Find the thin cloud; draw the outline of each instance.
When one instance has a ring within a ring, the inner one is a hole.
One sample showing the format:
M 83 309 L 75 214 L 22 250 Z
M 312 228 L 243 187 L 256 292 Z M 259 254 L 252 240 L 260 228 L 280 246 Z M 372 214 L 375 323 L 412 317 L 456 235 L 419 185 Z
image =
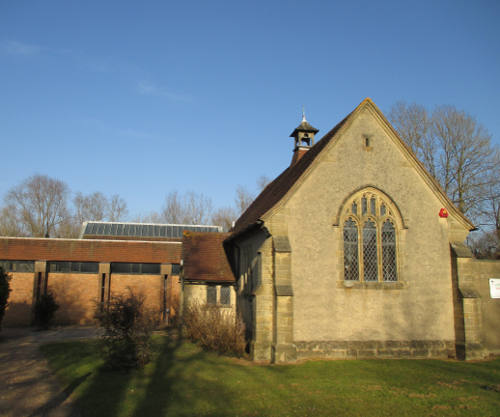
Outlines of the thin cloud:
M 134 139 L 153 139 L 157 136 L 149 132 L 128 127 L 119 127 L 108 123 L 102 120 L 94 118 L 83 118 L 82 121 L 86 126 L 97 129 L 107 135 L 114 135 L 122 137 L 126 137 Z
M 141 80 L 137 85 L 137 92 L 142 95 L 146 95 L 160 97 L 164 97 L 173 101 L 191 102 L 191 98 L 185 95 L 174 93 L 147 81 Z
M 17 41 L 7 40 L 3 40 L 5 41 L 0 41 L 0 49 L 5 53 L 12 55 L 18 55 L 29 56 L 36 55 L 40 53 L 41 49 L 38 45 L 29 44 Z

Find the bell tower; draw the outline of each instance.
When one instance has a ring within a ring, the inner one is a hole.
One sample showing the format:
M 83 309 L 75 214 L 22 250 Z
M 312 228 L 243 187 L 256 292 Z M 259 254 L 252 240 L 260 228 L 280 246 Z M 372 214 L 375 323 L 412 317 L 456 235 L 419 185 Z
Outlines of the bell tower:
M 290 135 L 290 137 L 294 138 L 294 145 L 293 156 L 291 164 L 292 165 L 299 161 L 302 156 L 314 145 L 314 139 L 315 135 L 319 130 L 310 125 L 307 121 L 303 110 L 302 116 L 302 120 L 301 122 Z

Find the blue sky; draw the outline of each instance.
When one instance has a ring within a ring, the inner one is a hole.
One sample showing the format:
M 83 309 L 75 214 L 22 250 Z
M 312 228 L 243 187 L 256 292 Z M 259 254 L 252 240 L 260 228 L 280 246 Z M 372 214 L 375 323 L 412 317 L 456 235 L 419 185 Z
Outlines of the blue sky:
M 73 191 L 119 193 L 127 202 L 132 217 L 160 209 L 166 194 L 172 190 L 201 192 L 211 197 L 215 206 L 232 204 L 238 183 L 255 189 L 258 176 L 275 177 L 291 162 L 293 140 L 287 137 L 299 122 L 304 104 L 308 120 L 324 134 L 368 95 L 386 113 L 398 99 L 431 107 L 448 103 L 475 116 L 500 144 L 500 106 L 496 97 L 500 91 L 500 1 L 343 1 L 198 1 L 14 1 L 0 0 L 0 141 L 3 158 L 0 179 L 0 195 L 29 176 L 38 173 L 64 180 Z

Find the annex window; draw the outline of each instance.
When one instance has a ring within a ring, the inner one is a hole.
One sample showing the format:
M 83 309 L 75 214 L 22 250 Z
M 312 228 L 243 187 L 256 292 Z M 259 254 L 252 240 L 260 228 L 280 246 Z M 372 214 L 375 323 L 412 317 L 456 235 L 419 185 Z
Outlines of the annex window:
M 111 263 L 111 273 L 120 274 L 143 274 L 160 275 L 160 264 L 152 263 Z
M 0 261 L 0 267 L 6 272 L 34 272 L 34 261 Z
M 397 209 L 390 199 L 377 190 L 371 188 L 359 192 L 347 201 L 343 208 L 341 225 L 342 227 L 344 280 L 349 281 L 378 282 L 398 282 L 397 251 L 397 228 L 396 224 Z
M 180 275 L 180 264 L 172 264 L 172 270 L 171 274 L 176 276 Z
M 207 304 L 216 304 L 217 302 L 217 287 L 212 285 L 208 285 L 210 286 L 207 286 Z
M 67 273 L 98 273 L 98 262 L 80 262 L 58 261 L 52 261 L 48 263 L 48 272 Z
M 220 304 L 224 305 L 228 305 L 230 304 L 231 288 L 228 286 L 221 286 L 220 291 Z

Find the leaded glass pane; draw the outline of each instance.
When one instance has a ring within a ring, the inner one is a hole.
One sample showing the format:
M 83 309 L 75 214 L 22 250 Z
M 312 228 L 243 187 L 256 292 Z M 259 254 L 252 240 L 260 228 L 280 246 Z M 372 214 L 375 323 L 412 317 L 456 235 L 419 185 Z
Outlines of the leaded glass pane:
M 220 289 L 220 304 L 225 305 L 229 305 L 230 303 L 230 292 L 231 290 L 229 286 L 222 286 Z
M 386 213 L 386 208 L 385 204 L 382 204 L 380 208 L 380 213 L 383 217 Z
M 364 224 L 363 231 L 363 255 L 364 277 L 364 281 L 378 281 L 378 275 L 377 271 L 378 267 L 377 262 L 377 233 L 375 223 L 369 220 Z
M 376 214 L 376 201 L 374 197 L 372 197 L 370 201 L 371 214 L 375 216 Z
M 344 280 L 359 280 L 359 272 L 358 249 L 358 228 L 356 223 L 352 219 L 348 219 L 344 224 L 343 236 L 344 240 Z
M 397 281 L 396 254 L 396 242 L 395 230 L 393 225 L 388 219 L 384 224 L 382 230 L 382 247 L 383 263 L 382 267 L 383 271 L 383 277 L 384 281 Z
M 367 212 L 367 201 L 366 197 L 362 197 L 361 201 L 362 207 L 362 213 L 364 216 Z
M 207 286 L 207 304 L 216 304 L 217 302 L 217 288 L 214 286 Z
M 356 215 L 357 215 L 357 204 L 358 203 L 354 202 L 352 204 L 352 213 Z

